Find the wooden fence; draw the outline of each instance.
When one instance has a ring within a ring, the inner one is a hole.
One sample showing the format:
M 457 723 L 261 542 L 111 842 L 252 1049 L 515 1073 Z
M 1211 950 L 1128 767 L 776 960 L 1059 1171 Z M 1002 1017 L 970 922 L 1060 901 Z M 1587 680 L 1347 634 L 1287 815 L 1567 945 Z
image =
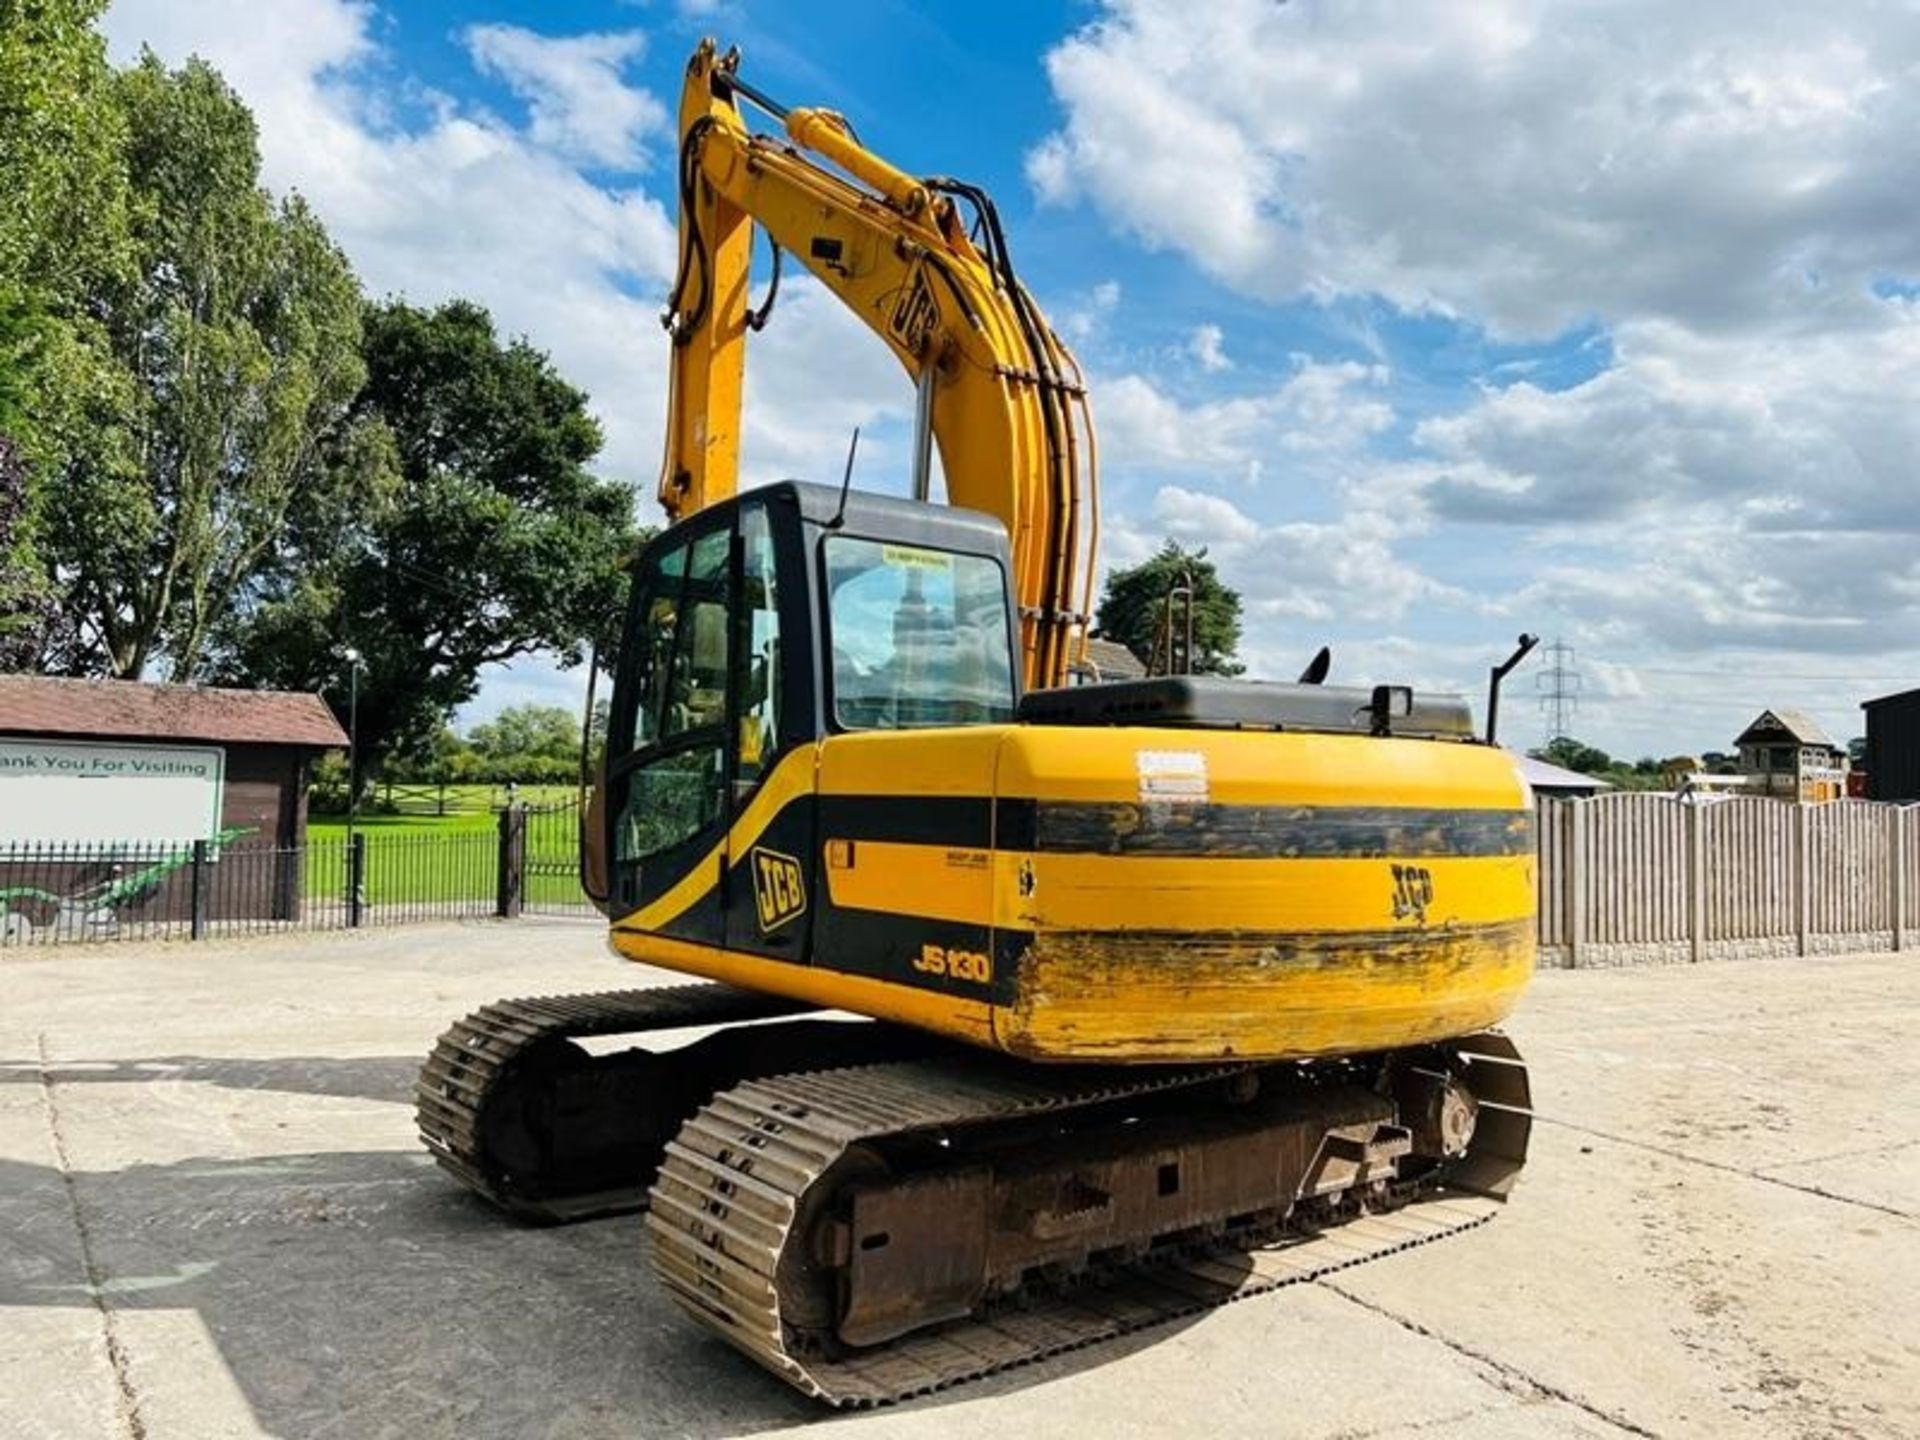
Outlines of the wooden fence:
M 1920 925 L 1920 808 L 1849 799 L 1807 806 L 1754 796 L 1687 802 L 1669 796 L 1625 793 L 1580 800 L 1543 799 L 1538 802 L 1540 962 L 1572 966 L 1701 959 L 1723 955 L 1814 954 L 1866 949 L 1906 949 Z

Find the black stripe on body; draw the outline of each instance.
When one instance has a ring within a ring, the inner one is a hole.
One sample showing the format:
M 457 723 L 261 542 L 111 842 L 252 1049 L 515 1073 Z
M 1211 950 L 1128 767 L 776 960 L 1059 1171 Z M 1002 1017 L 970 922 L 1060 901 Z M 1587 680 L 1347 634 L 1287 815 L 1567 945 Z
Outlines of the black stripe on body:
M 1270 806 L 1205 804 L 1040 803 L 1037 807 L 1033 848 L 1037 852 L 1240 858 L 1375 858 L 1494 857 L 1532 854 L 1534 849 L 1533 813 L 1528 810 L 1482 810 L 1443 808 Z
M 988 849 L 992 844 L 993 801 L 986 797 L 859 795 L 822 793 L 819 797 L 820 835 L 822 839 L 864 839 L 880 842 L 923 844 L 968 849 Z
M 813 964 L 818 968 L 879 979 L 981 1002 L 1005 1003 L 1012 995 L 1012 976 L 994 962 L 993 932 L 986 926 L 883 911 L 837 907 L 829 903 L 821 910 L 815 933 Z M 992 972 L 986 981 L 927 967 L 931 964 L 942 967 L 951 952 L 980 957 Z
M 1439 807 L 1226 805 L 1053 802 L 1015 798 L 822 795 L 822 837 L 1022 852 L 1257 858 L 1483 858 L 1532 854 L 1535 821 L 1530 810 L 1482 810 Z

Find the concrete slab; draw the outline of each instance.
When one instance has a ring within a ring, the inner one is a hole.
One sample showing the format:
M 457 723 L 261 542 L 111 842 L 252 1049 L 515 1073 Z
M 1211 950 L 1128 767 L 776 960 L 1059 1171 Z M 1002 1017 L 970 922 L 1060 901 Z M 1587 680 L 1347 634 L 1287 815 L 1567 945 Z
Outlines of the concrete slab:
M 1542 974 L 1513 1028 L 1533 1067 L 1541 1112 L 1534 1161 L 1509 1211 L 1472 1235 L 902 1407 L 854 1417 L 824 1414 L 682 1320 L 646 1277 L 639 1223 L 630 1217 L 553 1230 L 509 1224 L 449 1185 L 416 1149 L 408 1098 L 417 1061 L 450 1018 L 496 997 L 674 980 L 608 960 L 595 926 L 529 921 L 185 946 L 119 947 L 0 961 L 0 1436 L 727 1436 L 792 1428 L 876 1436 L 1289 1435 L 1377 1436 L 1902 1435 L 1920 1433 L 1920 1330 L 1909 1299 L 1920 1284 L 1920 1060 L 1905 1046 L 1920 999 L 1920 966 L 1904 955 L 1712 964 L 1696 968 Z

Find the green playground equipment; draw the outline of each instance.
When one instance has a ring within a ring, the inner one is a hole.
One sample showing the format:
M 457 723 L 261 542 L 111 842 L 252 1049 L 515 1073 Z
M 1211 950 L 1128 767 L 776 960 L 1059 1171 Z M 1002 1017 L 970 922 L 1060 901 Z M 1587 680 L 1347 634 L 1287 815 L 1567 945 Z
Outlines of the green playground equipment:
M 118 931 L 121 911 L 143 902 L 158 892 L 171 875 L 194 864 L 192 848 L 184 847 L 126 874 L 91 882 L 65 895 L 30 884 L 0 888 L 0 944 L 26 943 L 35 939 L 105 937 Z M 258 832 L 258 826 L 225 827 L 212 836 L 211 849 L 215 852 L 238 839 Z M 63 855 L 41 851 L 33 857 L 41 863 L 61 863 Z M 110 850 L 102 856 L 82 855 L 75 859 L 116 861 Z M 49 912 L 51 918 L 35 924 L 33 912 Z

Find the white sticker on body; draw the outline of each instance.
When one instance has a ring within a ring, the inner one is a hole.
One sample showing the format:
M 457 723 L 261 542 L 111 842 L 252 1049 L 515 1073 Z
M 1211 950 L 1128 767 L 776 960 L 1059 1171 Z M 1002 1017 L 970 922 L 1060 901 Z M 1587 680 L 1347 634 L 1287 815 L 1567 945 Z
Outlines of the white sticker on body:
M 1205 756 L 1200 752 L 1143 750 L 1136 753 L 1140 800 L 1144 803 L 1177 804 L 1206 804 L 1210 798 Z

